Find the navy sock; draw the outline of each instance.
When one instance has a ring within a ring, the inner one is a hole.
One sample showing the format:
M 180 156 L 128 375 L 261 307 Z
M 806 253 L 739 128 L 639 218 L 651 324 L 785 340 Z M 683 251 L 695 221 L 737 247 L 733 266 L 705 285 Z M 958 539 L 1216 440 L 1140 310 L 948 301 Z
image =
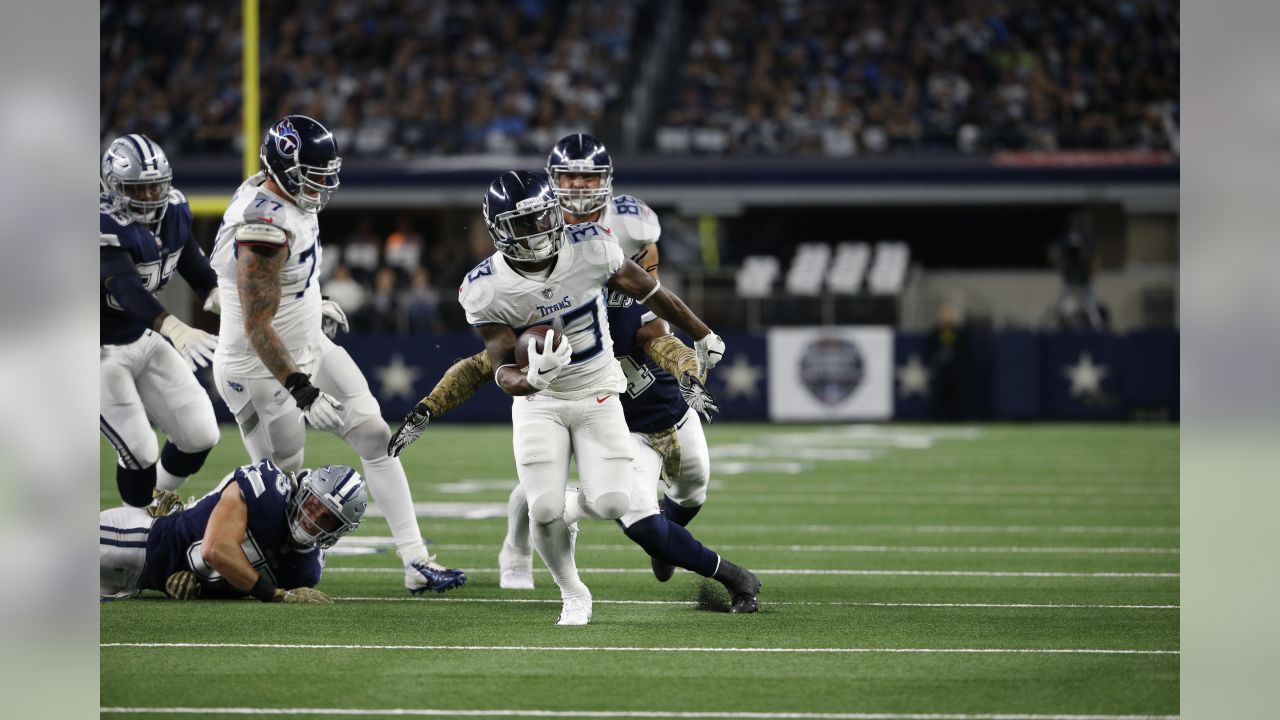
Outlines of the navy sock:
M 692 519 L 698 514 L 702 506 L 684 507 L 668 496 L 664 496 L 661 505 L 661 514 L 673 522 L 682 527 L 687 526 Z
M 166 441 L 160 455 L 160 461 L 167 472 L 178 477 L 188 477 L 195 474 L 203 465 L 212 448 L 207 449 L 193 453 L 187 453 L 180 450 L 172 442 Z
M 624 533 L 653 557 L 679 567 L 689 570 L 705 577 L 712 577 L 720 560 L 716 554 L 705 547 L 684 528 L 661 515 L 652 515 L 641 520 L 629 527 L 624 527 Z
M 146 468 L 138 470 L 117 466 L 116 471 L 117 486 L 122 499 L 129 505 L 137 507 L 146 507 L 152 500 L 152 493 L 156 485 L 156 469 L 154 464 Z

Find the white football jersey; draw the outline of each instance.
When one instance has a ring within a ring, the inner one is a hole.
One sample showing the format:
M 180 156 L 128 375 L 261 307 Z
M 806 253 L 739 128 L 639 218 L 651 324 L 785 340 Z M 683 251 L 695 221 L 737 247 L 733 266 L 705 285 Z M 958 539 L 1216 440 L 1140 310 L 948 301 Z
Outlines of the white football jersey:
M 510 326 L 518 336 L 531 325 L 548 324 L 563 332 L 573 350 L 572 361 L 541 394 L 556 398 L 574 400 L 597 394 L 620 393 L 626 388 L 626 380 L 614 355 L 603 291 L 605 285 L 621 267 L 625 258 L 607 229 L 594 222 L 565 227 L 565 244 L 559 252 L 552 272 L 544 281 L 527 278 L 513 270 L 501 253 L 496 253 L 472 270 L 462 282 L 459 299 L 471 325 L 502 324 Z
M 245 378 L 272 377 L 245 335 L 244 320 L 237 287 L 237 251 L 235 236 L 237 228 L 245 224 L 268 224 L 283 230 L 287 238 L 288 257 L 281 274 L 281 300 L 273 322 L 274 328 L 296 364 L 303 367 L 313 358 L 321 339 L 321 292 L 319 286 L 319 267 L 322 260 L 317 215 L 302 211 L 289 199 L 268 190 L 264 185 L 267 176 L 259 172 L 247 180 L 237 189 L 219 227 L 210 263 L 218 276 L 221 312 L 217 358 L 227 376 Z
M 634 260 L 645 247 L 658 241 L 661 230 L 659 221 L 655 213 L 642 201 L 630 195 L 618 195 L 611 198 L 607 204 L 601 217 L 599 223 L 609 229 L 620 245 L 626 257 Z

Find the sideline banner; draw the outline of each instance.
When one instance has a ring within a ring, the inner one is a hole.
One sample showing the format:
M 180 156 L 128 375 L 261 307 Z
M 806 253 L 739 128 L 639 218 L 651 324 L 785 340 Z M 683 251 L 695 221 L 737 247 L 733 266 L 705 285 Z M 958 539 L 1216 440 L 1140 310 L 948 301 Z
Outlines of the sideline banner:
M 893 413 L 893 330 L 888 327 L 853 326 L 834 327 L 778 328 L 770 330 L 768 335 L 769 419 L 790 421 L 873 420 L 889 419 Z

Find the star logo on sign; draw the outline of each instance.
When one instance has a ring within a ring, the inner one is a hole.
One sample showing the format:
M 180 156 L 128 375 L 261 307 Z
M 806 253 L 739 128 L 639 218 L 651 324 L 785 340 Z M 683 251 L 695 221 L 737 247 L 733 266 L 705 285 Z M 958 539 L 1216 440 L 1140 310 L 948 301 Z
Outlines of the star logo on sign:
M 1069 395 L 1075 398 L 1093 398 L 1102 395 L 1102 381 L 1109 373 L 1108 366 L 1094 363 L 1090 353 L 1082 352 L 1076 364 L 1063 366 L 1063 374 L 1070 382 Z
M 759 394 L 759 384 L 763 375 L 763 370 L 758 366 L 752 365 L 744 354 L 736 354 L 731 365 L 719 365 L 711 371 L 721 376 L 725 386 L 724 395 L 725 400 L 737 397 L 744 397 L 748 399 L 755 399 Z
M 419 399 L 414 390 L 414 384 L 422 372 L 418 368 L 406 364 L 402 355 L 398 353 L 391 356 L 389 364 L 376 368 L 375 372 L 381 387 L 381 397 L 385 399 L 396 397 L 403 397 L 409 400 L 414 401 Z
M 905 364 L 896 368 L 895 372 L 901 395 L 904 399 L 916 394 L 922 398 L 928 398 L 931 372 L 922 362 L 918 354 L 912 353 Z

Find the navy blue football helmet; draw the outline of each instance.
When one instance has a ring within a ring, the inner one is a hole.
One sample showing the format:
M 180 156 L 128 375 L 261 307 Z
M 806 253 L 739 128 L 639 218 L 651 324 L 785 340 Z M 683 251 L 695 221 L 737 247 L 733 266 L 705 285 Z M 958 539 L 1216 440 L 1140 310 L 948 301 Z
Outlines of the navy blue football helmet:
M 267 173 L 304 212 L 317 213 L 325 207 L 339 186 L 339 175 L 341 160 L 335 140 L 331 132 L 315 119 L 301 115 L 289 115 L 276 122 L 269 130 L 260 151 L 260 158 Z
M 527 171 L 511 171 L 500 176 L 491 183 L 481 205 L 487 228 L 498 250 L 507 257 L 520 262 L 539 262 L 557 255 L 563 245 L 563 218 L 558 200 L 548 177 L 542 173 Z
M 548 157 L 546 171 L 552 182 L 556 194 L 565 210 L 577 216 L 588 215 L 605 207 L 612 194 L 613 167 L 610 156 L 603 143 L 588 134 L 578 133 L 563 137 L 553 148 Z M 574 174 L 595 174 L 600 176 L 599 186 L 592 188 L 572 188 L 559 176 L 563 173 Z

